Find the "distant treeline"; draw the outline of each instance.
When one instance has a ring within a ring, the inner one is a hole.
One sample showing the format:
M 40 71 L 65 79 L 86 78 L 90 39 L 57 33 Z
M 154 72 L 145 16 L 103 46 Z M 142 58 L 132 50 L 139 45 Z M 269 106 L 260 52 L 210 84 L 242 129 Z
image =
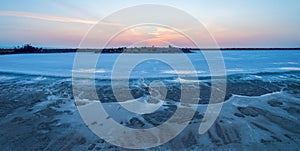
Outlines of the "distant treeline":
M 61 53 L 72 52 L 76 52 L 76 49 L 46 49 L 35 47 L 29 44 L 25 44 L 27 45 L 24 45 L 20 47 L 19 46 L 12 49 L 0 49 L 0 54 L 15 54 L 32 53 Z
M 142 47 L 136 48 L 138 47 L 133 48 L 129 48 L 123 47 L 115 48 L 95 49 L 81 49 L 83 48 L 78 49 L 72 48 L 74 49 L 48 49 L 35 47 L 29 44 L 27 44 L 20 47 L 16 47 L 12 49 L 0 49 L 0 54 L 14 54 L 33 53 L 59 53 L 78 52 L 85 52 L 104 53 L 183 53 L 193 53 L 190 50 L 182 48 L 178 48 L 170 46 L 168 48 L 152 47 Z
M 19 46 L 12 49 L 1 49 L 0 47 L 0 55 L 7 54 L 13 54 L 34 53 L 58 53 L 79 52 L 84 52 L 105 53 L 183 53 L 193 53 L 193 51 L 208 50 L 220 50 L 224 51 L 229 50 L 236 50 L 240 51 L 247 50 L 300 50 L 300 48 L 222 48 L 218 49 L 214 48 L 200 48 L 202 49 L 194 48 L 179 48 L 170 46 L 166 48 L 164 47 L 139 47 L 129 48 L 123 47 L 115 48 L 95 49 L 77 49 L 73 48 L 69 49 L 47 49 L 43 48 L 35 47 L 30 44 L 27 44 L 20 47 Z

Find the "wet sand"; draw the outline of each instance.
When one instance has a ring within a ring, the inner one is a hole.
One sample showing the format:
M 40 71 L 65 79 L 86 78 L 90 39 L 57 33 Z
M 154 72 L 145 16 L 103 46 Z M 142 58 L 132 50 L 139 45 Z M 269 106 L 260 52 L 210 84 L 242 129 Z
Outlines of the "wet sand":
M 296 72 L 273 74 L 240 75 L 228 76 L 227 88 L 225 100 L 222 110 L 218 118 L 212 127 L 203 135 L 198 134 L 199 125 L 203 122 L 204 109 L 208 103 L 210 91 L 210 82 L 208 79 L 201 81 L 199 107 L 193 119 L 185 130 L 178 136 L 166 144 L 148 150 L 159 150 L 163 149 L 180 150 L 189 150 L 210 149 L 222 150 L 226 149 L 241 150 L 267 149 L 284 150 L 295 150 L 300 149 L 300 124 L 299 120 L 300 116 L 300 74 Z M 72 90 L 72 83 L 70 78 L 50 77 L 15 74 L 1 73 L 0 84 L 0 147 L 4 150 L 123 150 L 123 148 L 114 146 L 106 142 L 92 133 L 82 120 L 77 110 L 74 100 Z M 163 110 L 158 110 L 154 113 L 132 116 L 128 119 L 116 120 L 122 125 L 134 128 L 147 128 L 159 125 L 169 119 L 178 107 L 178 103 L 180 96 L 180 88 L 177 82 L 167 84 L 168 93 L 166 103 Z M 116 99 L 113 94 L 108 81 L 99 80 L 97 82 L 97 90 L 99 99 L 105 104 L 114 103 Z M 148 95 L 146 88 L 133 86 L 130 91 L 135 98 L 139 98 Z M 96 100 L 91 95 L 84 93 L 81 97 L 90 100 Z

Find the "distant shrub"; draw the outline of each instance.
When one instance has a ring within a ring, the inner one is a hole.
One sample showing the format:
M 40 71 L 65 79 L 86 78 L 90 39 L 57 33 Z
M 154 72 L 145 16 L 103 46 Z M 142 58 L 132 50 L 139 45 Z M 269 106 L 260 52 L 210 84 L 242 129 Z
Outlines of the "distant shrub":
M 30 44 L 26 44 L 21 47 L 18 47 L 14 48 L 14 53 L 42 53 L 43 51 L 43 49 L 42 48 L 38 48 L 33 46 Z

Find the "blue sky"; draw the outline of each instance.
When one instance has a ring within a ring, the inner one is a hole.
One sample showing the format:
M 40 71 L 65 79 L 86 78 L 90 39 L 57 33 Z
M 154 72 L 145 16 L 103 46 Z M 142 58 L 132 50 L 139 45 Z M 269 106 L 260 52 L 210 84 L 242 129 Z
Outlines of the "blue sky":
M 210 0 L 195 0 L 191 1 L 173 0 L 151 0 L 153 1 L 137 0 L 104 1 L 98 0 L 83 1 L 75 0 L 30 0 L 24 1 L 16 0 L 0 1 L 0 46 L 5 47 L 11 47 L 27 43 L 31 43 L 38 46 L 57 47 L 77 47 L 85 34 L 92 26 L 96 22 L 116 11 L 128 7 L 143 4 L 159 4 L 172 6 L 185 11 L 199 20 L 205 26 L 221 47 L 300 47 L 300 1 L 296 0 L 289 0 L 285 1 L 279 0 L 228 0 L 224 1 Z M 124 44 L 120 38 L 119 41 L 114 43 L 114 46 L 120 46 Z M 171 39 L 179 46 L 181 46 L 180 39 Z M 163 32 L 160 34 L 167 34 L 170 32 Z M 148 34 L 146 32 L 139 34 Z

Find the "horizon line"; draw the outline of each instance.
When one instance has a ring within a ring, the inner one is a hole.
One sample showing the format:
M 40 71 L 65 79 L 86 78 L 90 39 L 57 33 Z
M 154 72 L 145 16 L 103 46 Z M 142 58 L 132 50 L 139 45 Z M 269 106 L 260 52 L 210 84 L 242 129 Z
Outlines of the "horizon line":
M 128 49 L 141 48 L 175 48 L 182 49 L 199 50 L 199 49 L 206 50 L 218 50 L 216 49 L 224 50 L 228 50 L 243 49 L 241 50 L 247 49 L 251 50 L 258 49 L 294 49 L 299 49 L 300 51 L 300 47 L 225 47 L 215 48 L 211 48 L 205 47 L 207 48 L 188 47 L 180 47 L 170 46 L 172 47 L 164 46 L 143 46 L 135 47 L 117 46 L 113 47 L 99 48 L 87 48 L 69 47 L 44 47 L 34 46 L 32 47 L 41 48 L 46 50 L 57 49 L 87 49 L 91 50 L 108 49 L 113 49 L 124 48 Z M 9 48 L 0 46 L 0 49 L 5 50 L 10 50 L 22 48 L 23 44 L 22 46 L 16 46 Z

